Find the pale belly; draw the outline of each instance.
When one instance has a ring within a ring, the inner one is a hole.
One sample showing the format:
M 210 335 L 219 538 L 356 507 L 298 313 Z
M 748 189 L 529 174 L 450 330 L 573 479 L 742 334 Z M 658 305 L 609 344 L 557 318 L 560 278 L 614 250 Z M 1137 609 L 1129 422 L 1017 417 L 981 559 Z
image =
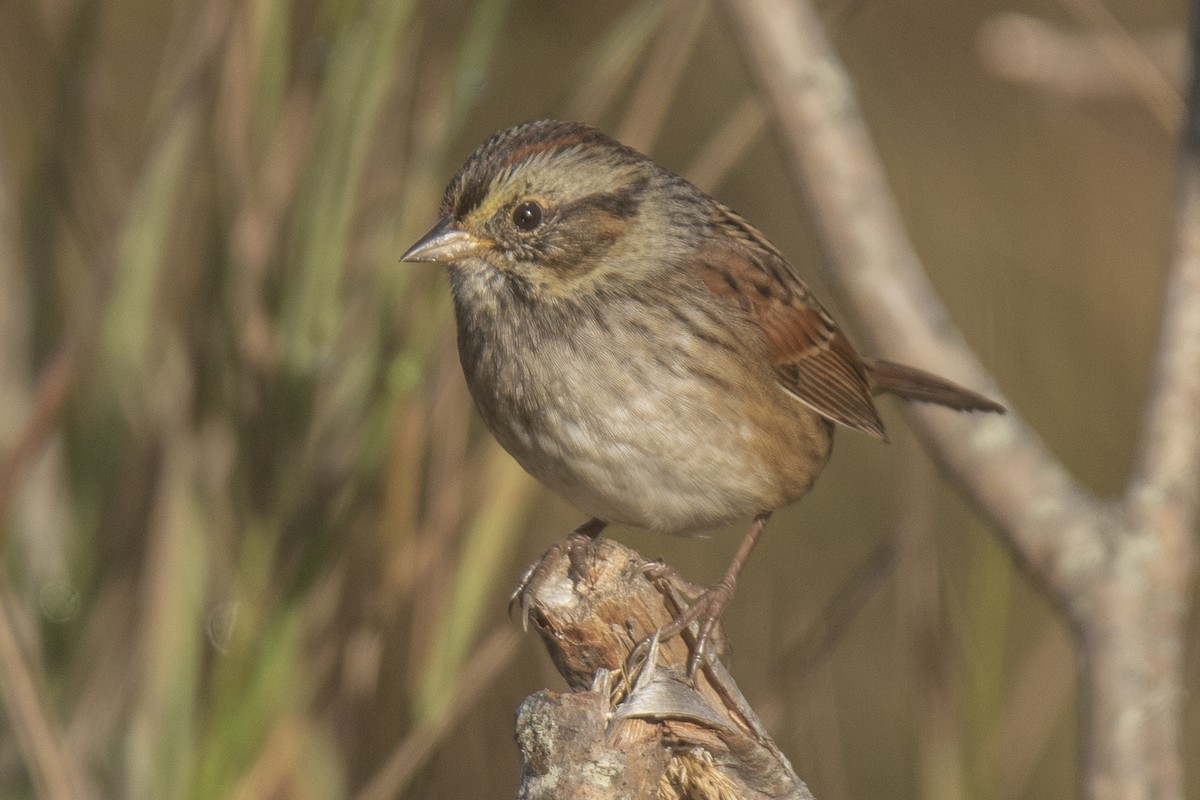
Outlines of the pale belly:
M 753 435 L 746 425 L 680 414 L 678 407 L 666 405 L 661 394 L 583 412 L 569 402 L 544 409 L 549 419 L 527 426 L 501 422 L 492 428 L 500 441 L 529 472 L 585 513 L 607 521 L 676 532 L 713 528 L 771 506 L 775 477 L 753 452 Z
M 507 392 L 485 371 L 467 372 L 481 414 L 500 442 L 531 474 L 587 514 L 606 521 L 673 532 L 688 532 L 714 528 L 789 503 L 806 492 L 829 457 L 830 426 L 766 379 L 733 392 L 729 386 L 718 387 L 680 367 L 664 368 L 662 360 L 623 350 L 619 356 L 593 353 L 581 360 L 577 349 L 545 347 L 534 372 L 523 375 L 523 384 Z

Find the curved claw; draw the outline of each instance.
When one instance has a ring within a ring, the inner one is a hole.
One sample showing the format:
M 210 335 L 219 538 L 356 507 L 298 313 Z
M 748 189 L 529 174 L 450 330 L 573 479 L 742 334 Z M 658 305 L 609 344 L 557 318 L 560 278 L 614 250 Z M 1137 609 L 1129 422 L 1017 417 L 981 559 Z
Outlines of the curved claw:
M 516 587 L 510 595 L 507 607 L 507 612 L 511 620 L 514 605 L 519 603 L 520 608 L 522 631 L 527 633 L 529 625 L 529 614 L 532 601 L 530 599 L 530 589 L 533 578 L 546 557 L 541 558 L 527 566 L 519 579 Z
M 635 646 L 627 663 L 631 662 L 633 656 L 643 653 L 647 646 L 654 646 L 681 634 L 693 624 L 697 625 L 691 650 L 687 664 L 687 676 L 693 679 L 697 669 L 702 662 L 707 663 L 714 658 L 712 651 L 713 636 L 722 611 L 732 597 L 732 587 L 723 580 L 704 591 L 673 620 Z
M 644 674 L 653 671 L 657 664 L 659 646 L 661 642 L 660 631 L 655 631 L 654 633 L 638 642 L 632 649 L 626 658 L 624 671 L 625 681 L 628 685 L 630 695 L 635 691 Z
M 605 527 L 607 523 L 594 518 L 576 528 L 564 539 L 556 542 L 539 558 L 526 568 L 509 598 L 508 611 L 511 618 L 514 605 L 520 603 L 522 630 L 528 631 L 531 611 L 538 592 L 548 580 L 565 555 L 570 561 L 568 575 L 574 579 L 580 575 L 584 561 L 586 548 Z

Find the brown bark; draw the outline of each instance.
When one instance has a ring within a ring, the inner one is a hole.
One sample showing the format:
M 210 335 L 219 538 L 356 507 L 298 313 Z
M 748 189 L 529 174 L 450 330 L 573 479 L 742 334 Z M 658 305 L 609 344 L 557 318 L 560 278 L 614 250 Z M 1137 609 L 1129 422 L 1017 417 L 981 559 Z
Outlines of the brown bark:
M 553 549 L 550 572 L 522 591 L 521 602 L 572 692 L 563 694 L 542 690 L 526 700 L 517 716 L 517 738 L 523 765 L 519 797 L 534 800 L 545 798 L 612 798 L 670 800 L 722 798 L 811 800 L 811 795 L 763 728 L 723 666 L 715 660 L 698 668 L 694 683 L 685 679 L 690 634 L 647 648 L 632 670 L 625 665 L 637 645 L 674 618 L 680 607 L 699 592 L 660 563 L 650 562 L 610 539 L 599 539 L 576 565 Z

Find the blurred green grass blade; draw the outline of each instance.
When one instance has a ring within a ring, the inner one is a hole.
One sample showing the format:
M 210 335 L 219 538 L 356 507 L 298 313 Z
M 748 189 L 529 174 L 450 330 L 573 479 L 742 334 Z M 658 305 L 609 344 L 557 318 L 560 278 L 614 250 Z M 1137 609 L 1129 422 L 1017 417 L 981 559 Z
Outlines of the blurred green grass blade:
M 391 85 L 400 35 L 410 17 L 414 3 L 409 0 L 375 0 L 366 4 L 336 37 L 320 99 L 316 141 L 311 167 L 302 185 L 292 240 L 292 266 L 284 286 L 282 313 L 285 355 L 292 370 L 304 374 L 312 372 L 333 338 L 340 319 L 339 288 L 360 181 L 388 89 Z
M 149 157 L 131 199 L 117 249 L 112 298 L 103 323 L 100 374 L 117 391 L 129 389 L 128 379 L 143 367 L 157 322 L 157 291 L 162 274 L 169 266 L 164 261 L 167 242 L 173 228 L 200 131 L 200 113 L 195 103 L 186 103 L 167 122 L 161 138 Z
M 301 711 L 311 698 L 307 681 L 302 673 L 304 621 L 299 605 L 253 621 L 239 618 L 234 624 L 254 632 L 253 638 L 242 636 L 231 652 L 223 653 L 206 706 L 205 735 L 197 748 L 196 778 L 189 796 L 192 800 L 231 796 L 231 790 L 260 757 L 274 730 L 285 720 Z M 249 603 L 238 603 L 240 617 L 258 616 L 246 608 Z
M 293 5 L 291 0 L 253 0 L 254 38 L 258 46 L 257 80 L 254 89 L 255 104 L 251 110 L 249 130 L 262 138 L 254 143 L 257 150 L 270 144 L 287 95 L 290 64 L 290 41 Z
M 467 531 L 459 559 L 459 565 L 450 599 L 437 629 L 439 634 L 432 644 L 415 700 L 416 722 L 420 724 L 444 713 L 452 701 L 450 694 L 472 643 L 476 638 L 486 611 L 502 599 L 495 589 L 499 576 L 497 566 L 507 562 L 506 557 L 525 517 L 529 501 L 536 489 L 536 483 L 497 445 L 493 443 L 488 446 L 487 462 L 480 479 L 485 496 Z
M 417 76 L 421 82 L 411 126 L 412 153 L 408 161 L 403 190 L 398 195 L 397 219 L 401 222 L 387 225 L 385 234 L 377 238 L 391 258 L 395 258 L 431 225 L 436 202 L 454 166 L 447 163 L 447 154 L 460 133 L 469 114 L 479 103 L 488 83 L 488 71 L 503 37 L 512 0 L 478 0 L 472 7 L 472 14 L 465 27 L 452 70 L 446 75 L 435 73 L 437 77 Z M 389 279 L 379 282 L 393 292 L 400 291 L 413 265 L 406 265 L 403 269 L 380 272 Z M 414 207 L 422 210 L 415 218 L 411 212 Z
M 620 89 L 633 73 L 640 56 L 644 53 L 657 31 L 665 13 L 665 2 L 635 3 L 593 48 L 584 62 L 580 80 L 567 104 L 567 117 L 596 123 L 611 104 Z
M 136 665 L 141 668 L 140 681 L 134 702 L 127 754 L 129 800 L 172 800 L 185 797 L 191 775 L 203 646 L 204 600 L 207 563 L 204 514 L 195 494 L 196 478 L 194 440 L 180 430 L 168 437 L 154 513 L 153 534 L 144 566 L 142 614 L 143 631 Z
M 305 616 L 303 604 L 275 604 L 271 584 L 280 531 L 274 521 L 262 520 L 250 523 L 236 560 L 237 570 L 232 596 L 216 612 L 222 616 L 216 624 L 224 628 L 224 634 L 214 637 L 218 653 L 206 689 L 206 713 L 198 740 L 195 778 L 189 795 L 192 800 L 232 796 L 232 790 L 260 758 L 280 722 L 302 712 L 311 698 L 311 688 L 304 671 Z
M 473 108 L 487 84 L 487 71 L 501 38 L 511 5 L 511 0 L 480 0 L 475 5 L 473 13 L 465 31 L 454 75 L 450 113 L 447 125 L 447 139 L 451 139 L 459 133 L 469 111 Z
M 292 724 L 296 731 L 289 731 L 293 738 L 299 738 L 299 751 L 293 764 L 294 778 L 288 785 L 295 793 L 295 800 L 334 800 L 348 796 L 347 782 L 344 773 L 344 756 L 330 732 L 323 726 L 306 719 L 302 725 L 299 721 Z M 243 792 L 236 796 L 243 797 L 249 794 Z
M 969 584 L 971 588 L 968 612 L 971 635 L 964 637 L 964 645 L 968 650 L 963 659 L 966 676 L 966 697 L 963 705 L 967 712 L 968 741 L 963 749 L 966 754 L 975 753 L 1003 714 L 1005 699 L 1008 692 L 1007 663 L 1010 616 L 1012 610 L 1015 573 L 1010 559 L 994 540 L 986 536 L 982 526 L 976 522 L 969 566 Z M 986 765 L 977 760 L 970 765 L 971 788 L 978 797 L 990 796 L 991 780 Z

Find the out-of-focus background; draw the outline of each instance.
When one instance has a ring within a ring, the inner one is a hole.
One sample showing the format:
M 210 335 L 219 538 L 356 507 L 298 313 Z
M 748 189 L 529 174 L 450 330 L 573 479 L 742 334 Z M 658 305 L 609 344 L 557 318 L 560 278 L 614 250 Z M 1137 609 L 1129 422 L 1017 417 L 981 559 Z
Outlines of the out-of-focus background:
M 715 3 L 378 0 L 28 0 L 0 5 L 0 693 L 0 796 L 24 799 L 78 786 L 96 798 L 269 798 L 512 797 L 518 777 L 512 713 L 530 691 L 564 687 L 536 640 L 506 616 L 507 596 L 523 566 L 582 517 L 528 479 L 479 426 L 460 376 L 444 270 L 397 259 L 434 220 L 441 189 L 475 144 L 494 129 L 541 115 L 588 119 L 691 178 L 758 223 L 837 312 L 837 301 L 805 266 L 821 254 L 803 204 L 788 181 L 720 8 Z M 819 9 L 852 73 L 912 236 L 951 313 L 1009 398 L 1088 488 L 1112 496 L 1124 486 L 1146 386 L 1168 240 L 1184 6 L 1178 0 L 823 0 Z M 1074 796 L 1074 671 L 1068 630 L 994 536 L 942 481 L 889 402 L 890 447 L 843 431 L 832 464 L 809 498 L 775 516 L 726 616 L 735 676 L 817 798 L 1064 798 Z M 741 529 L 691 541 L 617 528 L 611 535 L 705 584 L 721 574 Z M 1186 648 L 1188 686 L 1200 685 L 1200 638 L 1194 621 Z M 1189 699 L 1183 742 L 1200 742 L 1200 701 Z M 1200 795 L 1200 747 L 1185 752 L 1189 794 Z

